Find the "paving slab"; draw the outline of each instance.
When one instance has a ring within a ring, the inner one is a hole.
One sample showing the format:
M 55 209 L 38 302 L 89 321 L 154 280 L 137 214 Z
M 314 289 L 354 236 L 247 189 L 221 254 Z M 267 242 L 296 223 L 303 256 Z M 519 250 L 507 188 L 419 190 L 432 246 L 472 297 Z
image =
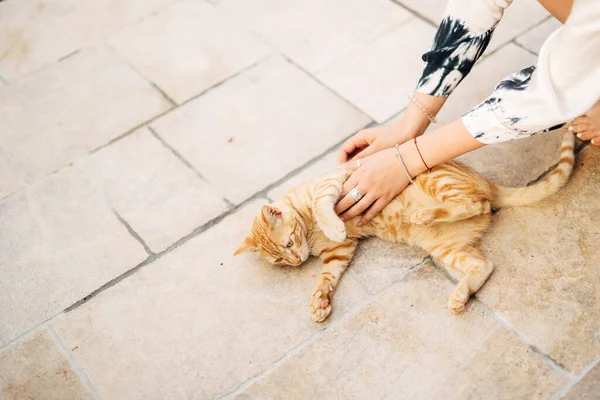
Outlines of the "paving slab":
M 308 398 L 381 399 L 430 399 L 434 398 L 455 399 L 471 398 L 488 399 L 546 398 L 566 383 L 566 378 L 547 364 L 545 360 L 517 339 L 477 304 L 471 302 L 464 313 L 455 316 L 447 311 L 446 302 L 452 284 L 444 278 L 430 265 L 426 265 L 377 297 L 374 301 L 341 323 L 324 332 L 298 353 L 291 354 L 283 363 L 237 395 L 235 399 L 304 399 Z
M 321 267 L 317 259 L 300 268 L 281 269 L 265 264 L 252 253 L 235 257 L 231 255 L 247 233 L 261 203 L 255 202 L 227 218 L 217 225 L 140 270 L 71 312 L 54 320 L 52 324 L 67 348 L 78 347 L 73 356 L 102 398 L 183 398 L 212 399 L 233 390 L 244 381 L 260 373 L 288 351 L 303 342 L 367 297 L 351 275 L 343 277 L 334 298 L 333 313 L 325 324 L 317 324 L 311 321 L 308 304 Z
M 42 329 L 30 335 L 14 345 L 0 350 L 0 398 L 9 400 L 30 399 L 58 400 L 69 399 L 75 400 L 92 399 L 92 392 L 84 385 L 46 329 Z
M 270 199 L 275 200 L 279 198 L 303 183 L 312 179 L 323 175 L 335 169 L 337 165 L 336 158 L 337 160 L 337 149 L 326 154 L 322 158 L 303 169 L 300 172 L 286 180 L 269 191 L 267 195 Z
M 0 5 L 0 50 L 0 74 L 11 82 L 52 63 L 82 48 L 98 42 L 101 38 L 114 31 L 149 14 L 174 0 L 101 0 L 90 2 L 82 2 L 74 0 L 57 0 L 41 2 L 36 0 L 5 0 Z
M 411 18 L 394 29 L 361 46 L 355 48 L 345 56 L 332 63 L 317 74 L 317 78 L 378 122 L 384 122 L 407 106 L 409 101 L 407 95 L 413 92 L 420 77 L 424 66 L 421 56 L 430 47 L 436 31 L 431 25 L 417 18 Z
M 294 170 L 369 123 L 370 119 L 281 57 L 275 56 L 235 77 L 211 91 L 152 123 L 152 127 L 205 177 L 210 184 L 216 188 L 229 200 L 237 204 Z
M 521 139 L 485 147 L 458 158 L 475 169 L 485 177 L 499 184 L 518 187 L 526 185 L 536 179 L 550 168 L 556 164 L 560 158 L 559 149 L 565 130 L 561 130 L 540 134 L 529 138 Z
M 259 35 L 272 45 L 311 73 L 318 71 L 335 61 L 354 48 L 366 43 L 398 26 L 410 17 L 410 13 L 390 1 L 382 0 L 331 0 L 327 1 L 313 0 L 300 1 L 288 0 L 220 0 L 218 4 L 218 8 L 233 16 L 238 22 Z
M 361 241 L 353 259 L 350 268 L 351 273 L 359 280 L 369 293 L 373 294 L 378 293 L 404 277 L 407 274 L 427 257 L 427 253 L 422 250 L 395 243 L 385 242 L 375 238 Z
M 576 384 L 575 384 L 563 398 L 567 400 L 596 400 L 600 399 L 600 363 L 598 363 Z
M 108 203 L 131 227 L 144 241 L 153 252 L 158 253 L 212 219 L 229 209 L 217 192 L 179 159 L 146 128 L 141 129 L 84 159 L 76 165 L 86 183 Z
M 536 1 L 514 1 L 506 10 L 502 19 L 494 32 L 492 39 L 487 48 L 486 53 L 491 53 L 543 21 L 550 14 Z M 424 17 L 437 26 L 442 20 L 448 0 L 394 0 L 419 14 Z
M 553 17 L 549 17 L 548 19 L 536 26 L 529 31 L 516 38 L 516 42 L 534 53 L 538 54 L 543 44 L 548 37 L 560 27 L 562 26 L 562 23 Z
M 136 69 L 157 85 L 171 98 L 177 103 L 181 103 L 265 57 L 271 51 L 261 41 L 242 29 L 230 19 L 214 7 L 202 1 L 184 0 L 178 1 L 136 24 L 130 26 L 110 38 L 109 43 L 128 59 Z
M 486 51 L 488 53 L 496 50 L 505 44 L 525 33 L 546 19 L 550 15 L 542 5 L 537 1 L 513 1 L 513 3 L 509 6 L 495 31 Z
M 148 256 L 143 248 L 117 219 L 110 208 L 89 189 L 72 168 L 68 168 L 0 202 L 0 276 L 0 346 L 62 311 L 107 282 L 135 266 Z
M 130 68 L 124 60 L 108 48 L 98 47 L 85 50 L 60 63 L 47 68 L 38 73 L 0 89 L 0 125 L 3 131 L 0 146 L 0 199 L 9 195 L 86 155 L 91 151 L 155 116 L 169 109 L 170 105 L 159 92 Z
M 501 315 L 531 343 L 576 375 L 600 355 L 600 312 L 597 295 L 600 291 L 600 253 L 597 245 L 600 240 L 600 218 L 597 205 L 594 201 L 600 195 L 600 150 L 589 145 L 579 155 L 573 175 L 567 186 L 554 196 L 534 206 L 502 210 L 495 214 L 491 230 L 484 240 L 484 250 L 496 266 L 494 273 L 477 295 L 486 304 Z

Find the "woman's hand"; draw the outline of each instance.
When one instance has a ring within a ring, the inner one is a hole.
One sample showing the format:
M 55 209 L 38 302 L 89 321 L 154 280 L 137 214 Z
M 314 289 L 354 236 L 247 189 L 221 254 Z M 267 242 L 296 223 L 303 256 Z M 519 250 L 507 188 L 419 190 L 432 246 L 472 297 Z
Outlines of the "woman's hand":
M 401 124 L 397 124 L 390 126 L 384 126 L 384 125 L 362 130 L 358 132 L 346 141 L 341 147 L 338 153 L 338 163 L 343 163 L 358 157 L 362 159 L 381 150 L 393 147 L 397 143 L 402 143 L 410 139 L 415 136 L 403 130 Z
M 359 225 L 365 224 L 377 214 L 409 184 L 408 179 L 395 155 L 395 151 L 392 147 L 360 159 L 360 167 L 354 162 L 349 162 L 341 167 L 345 168 L 354 169 L 353 173 L 343 186 L 341 199 L 335 207 L 335 211 L 343 221 L 348 220 L 368 210 L 359 222 Z M 348 194 L 355 186 L 363 197 L 357 202 Z

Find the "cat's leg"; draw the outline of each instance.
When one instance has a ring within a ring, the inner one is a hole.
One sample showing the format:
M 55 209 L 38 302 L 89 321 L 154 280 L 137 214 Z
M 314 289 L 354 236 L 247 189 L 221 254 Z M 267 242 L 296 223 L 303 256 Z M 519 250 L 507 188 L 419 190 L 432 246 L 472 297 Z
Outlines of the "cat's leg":
M 470 218 L 474 216 L 491 212 L 490 202 L 486 200 L 479 202 L 471 202 L 470 200 L 463 203 L 453 203 L 451 202 L 445 203 L 439 207 L 424 208 L 413 213 L 410 217 L 411 224 L 420 225 L 426 225 L 435 222 L 447 222 L 458 221 Z
M 343 185 L 352 172 L 351 170 L 343 169 L 337 169 L 330 173 L 324 176 L 315 187 L 313 195 L 313 213 L 316 219 L 318 226 L 329 239 L 340 243 L 344 241 L 346 237 L 346 231 L 344 223 L 334 211 L 334 207 L 338 200 L 342 190 Z
M 357 245 L 357 239 L 347 239 L 342 243 L 337 243 L 331 242 L 331 247 L 324 247 L 318 256 L 323 260 L 323 268 L 314 291 L 311 298 L 310 307 L 312 318 L 315 322 L 321 322 L 325 320 L 331 312 L 331 298 L 336 287 L 340 279 L 347 267 L 353 255 Z
M 471 295 L 478 291 L 493 271 L 493 263 L 485 258 L 479 249 L 469 245 L 457 246 L 451 245 L 437 245 L 425 250 L 429 251 L 433 258 L 445 267 L 452 268 L 464 274 L 453 291 L 449 299 L 448 306 L 452 312 L 459 312 L 463 310 L 466 303 Z

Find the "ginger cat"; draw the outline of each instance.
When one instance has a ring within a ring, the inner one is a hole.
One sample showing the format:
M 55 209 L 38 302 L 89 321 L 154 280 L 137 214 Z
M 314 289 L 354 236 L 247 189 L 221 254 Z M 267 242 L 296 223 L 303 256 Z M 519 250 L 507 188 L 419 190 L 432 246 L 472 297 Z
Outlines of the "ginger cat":
M 333 210 L 342 188 L 351 171 L 339 168 L 323 177 L 306 182 L 270 205 L 265 205 L 254 221 L 252 230 L 234 254 L 250 250 L 256 251 L 266 260 L 276 265 L 299 266 L 311 255 L 319 256 L 323 261 L 323 268 L 310 302 L 311 318 L 318 323 L 323 321 L 330 315 L 332 295 L 356 248 L 358 239 L 373 236 L 389 241 L 420 247 L 429 253 L 439 264 L 459 272 L 462 277 L 449 297 L 448 308 L 454 312 L 461 312 L 470 296 L 480 288 L 492 272 L 494 266 L 479 250 L 478 243 L 491 221 L 491 209 L 532 204 L 557 192 L 567 181 L 574 163 L 574 136 L 568 132 L 563 139 L 560 152 L 560 161 L 554 170 L 538 182 L 528 187 L 510 188 L 490 182 L 462 163 L 453 161 L 440 165 L 414 179 L 414 184 L 410 185 L 367 224 L 358 227 L 359 216 L 343 223 Z

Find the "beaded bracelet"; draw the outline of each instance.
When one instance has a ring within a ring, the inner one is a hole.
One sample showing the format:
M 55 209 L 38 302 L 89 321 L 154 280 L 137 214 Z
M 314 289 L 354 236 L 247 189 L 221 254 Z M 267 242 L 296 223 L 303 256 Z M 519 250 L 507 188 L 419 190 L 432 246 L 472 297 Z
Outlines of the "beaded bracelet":
M 400 154 L 399 149 L 399 144 L 396 144 L 395 149 L 395 155 L 399 160 L 404 171 L 407 176 L 410 183 L 412 184 L 413 182 L 413 180 L 410 175 Z
M 437 124 L 437 120 L 435 118 L 429 111 L 420 101 L 415 98 L 413 94 L 409 94 L 408 97 L 412 102 L 416 104 L 423 114 L 429 119 L 432 124 Z

